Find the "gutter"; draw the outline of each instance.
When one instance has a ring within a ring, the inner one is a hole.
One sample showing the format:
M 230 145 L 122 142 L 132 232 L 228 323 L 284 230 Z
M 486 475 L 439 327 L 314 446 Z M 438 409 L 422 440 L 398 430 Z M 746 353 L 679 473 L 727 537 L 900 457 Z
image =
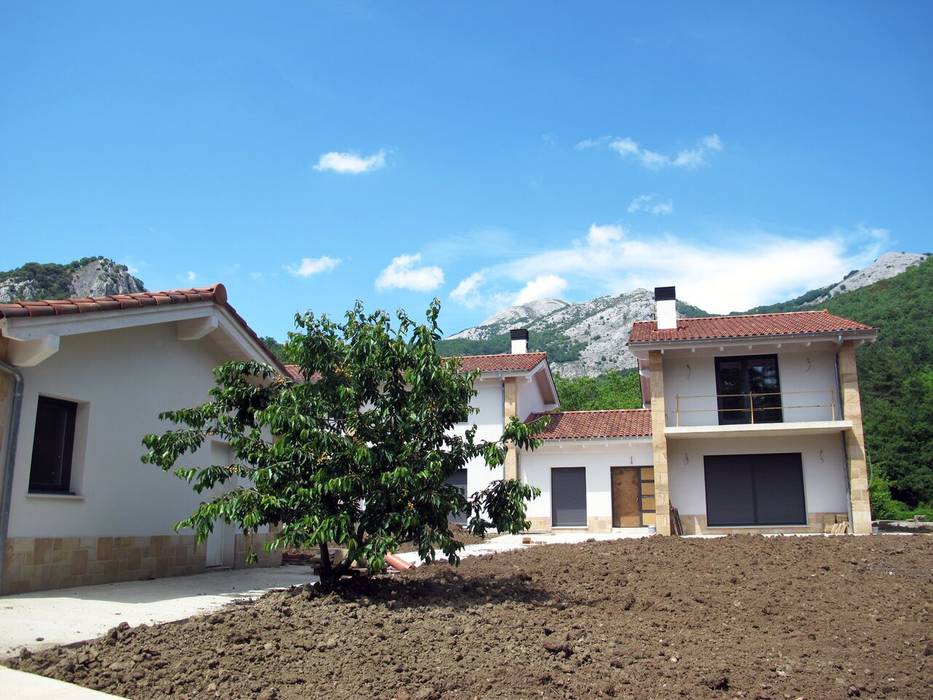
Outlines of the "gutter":
M 0 371 L 12 377 L 14 382 L 5 450 L 5 454 L 2 463 L 3 470 L 0 494 L 0 591 L 3 591 L 3 576 L 12 497 L 13 477 L 21 413 L 24 384 L 24 379 L 21 371 L 12 366 L 0 361 Z

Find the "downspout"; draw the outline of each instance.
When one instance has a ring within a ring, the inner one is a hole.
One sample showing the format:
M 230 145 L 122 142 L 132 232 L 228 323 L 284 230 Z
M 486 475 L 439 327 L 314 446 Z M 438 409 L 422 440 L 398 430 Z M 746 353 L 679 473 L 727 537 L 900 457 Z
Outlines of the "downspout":
M 0 492 L 0 591 L 3 591 L 3 575 L 5 562 L 6 544 L 9 528 L 9 522 L 12 498 L 13 477 L 23 394 L 24 380 L 21 371 L 12 366 L 0 361 L 0 371 L 12 377 L 14 382 L 5 450 L 5 454 L 3 459 L 2 492 Z

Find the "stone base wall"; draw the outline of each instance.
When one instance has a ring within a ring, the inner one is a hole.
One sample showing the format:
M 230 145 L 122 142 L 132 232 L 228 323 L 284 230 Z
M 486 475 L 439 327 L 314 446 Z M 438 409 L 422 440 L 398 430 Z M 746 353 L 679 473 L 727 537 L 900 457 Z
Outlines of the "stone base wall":
M 611 516 L 589 516 L 587 522 L 587 526 L 578 529 L 592 532 L 609 532 L 613 529 Z M 533 533 L 551 532 L 552 528 L 551 519 L 546 517 L 533 517 L 529 519 L 531 526 L 526 532 Z M 644 513 L 645 526 L 654 523 L 654 513 Z
M 194 574 L 205 571 L 206 549 L 204 544 L 196 544 L 194 535 L 161 535 L 144 537 L 19 538 L 7 539 L 1 595 L 96 584 Z M 249 537 L 239 534 L 236 539 L 237 556 L 232 564 L 236 567 L 245 566 L 245 556 L 251 543 L 259 558 L 257 566 L 276 566 L 281 564 L 281 552 L 267 553 L 262 546 L 273 534 L 262 534 Z
M 593 532 L 610 532 L 612 528 L 612 517 L 592 516 L 587 518 L 587 530 Z
M 253 550 L 257 557 L 256 563 L 251 566 L 267 567 L 282 565 L 282 551 L 276 551 L 269 552 L 265 548 L 266 543 L 275 538 L 274 533 L 266 533 L 248 534 L 238 533 L 235 537 L 233 568 L 246 568 L 251 565 L 246 564 L 248 553 Z
M 824 533 L 829 533 L 836 523 L 848 523 L 848 513 L 807 513 L 807 525 L 787 526 L 723 527 L 708 527 L 705 514 L 698 515 L 682 514 L 680 516 L 685 535 L 767 534 Z

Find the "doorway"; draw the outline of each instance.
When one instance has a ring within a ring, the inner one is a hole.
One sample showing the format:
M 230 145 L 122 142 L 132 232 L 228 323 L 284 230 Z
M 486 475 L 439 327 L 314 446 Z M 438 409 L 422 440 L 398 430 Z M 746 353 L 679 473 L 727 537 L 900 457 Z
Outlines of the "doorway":
M 654 511 L 654 494 L 653 469 L 649 467 L 630 466 L 628 467 L 611 467 L 612 521 L 612 527 L 616 528 L 635 527 L 642 527 L 645 523 L 644 513 Z

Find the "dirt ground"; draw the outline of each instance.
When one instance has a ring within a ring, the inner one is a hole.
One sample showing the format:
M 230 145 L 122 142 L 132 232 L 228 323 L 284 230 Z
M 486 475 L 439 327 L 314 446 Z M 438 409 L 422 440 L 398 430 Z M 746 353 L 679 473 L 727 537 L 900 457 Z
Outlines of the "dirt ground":
M 930 698 L 932 654 L 933 536 L 770 538 L 743 536 L 712 540 L 661 538 L 533 547 L 518 552 L 466 559 L 458 569 L 440 564 L 381 579 L 358 582 L 341 595 L 315 596 L 307 588 L 278 593 L 207 616 L 155 627 L 115 628 L 108 636 L 72 649 L 59 648 L 10 660 L 9 665 L 129 697 L 332 698 L 618 698 Z

